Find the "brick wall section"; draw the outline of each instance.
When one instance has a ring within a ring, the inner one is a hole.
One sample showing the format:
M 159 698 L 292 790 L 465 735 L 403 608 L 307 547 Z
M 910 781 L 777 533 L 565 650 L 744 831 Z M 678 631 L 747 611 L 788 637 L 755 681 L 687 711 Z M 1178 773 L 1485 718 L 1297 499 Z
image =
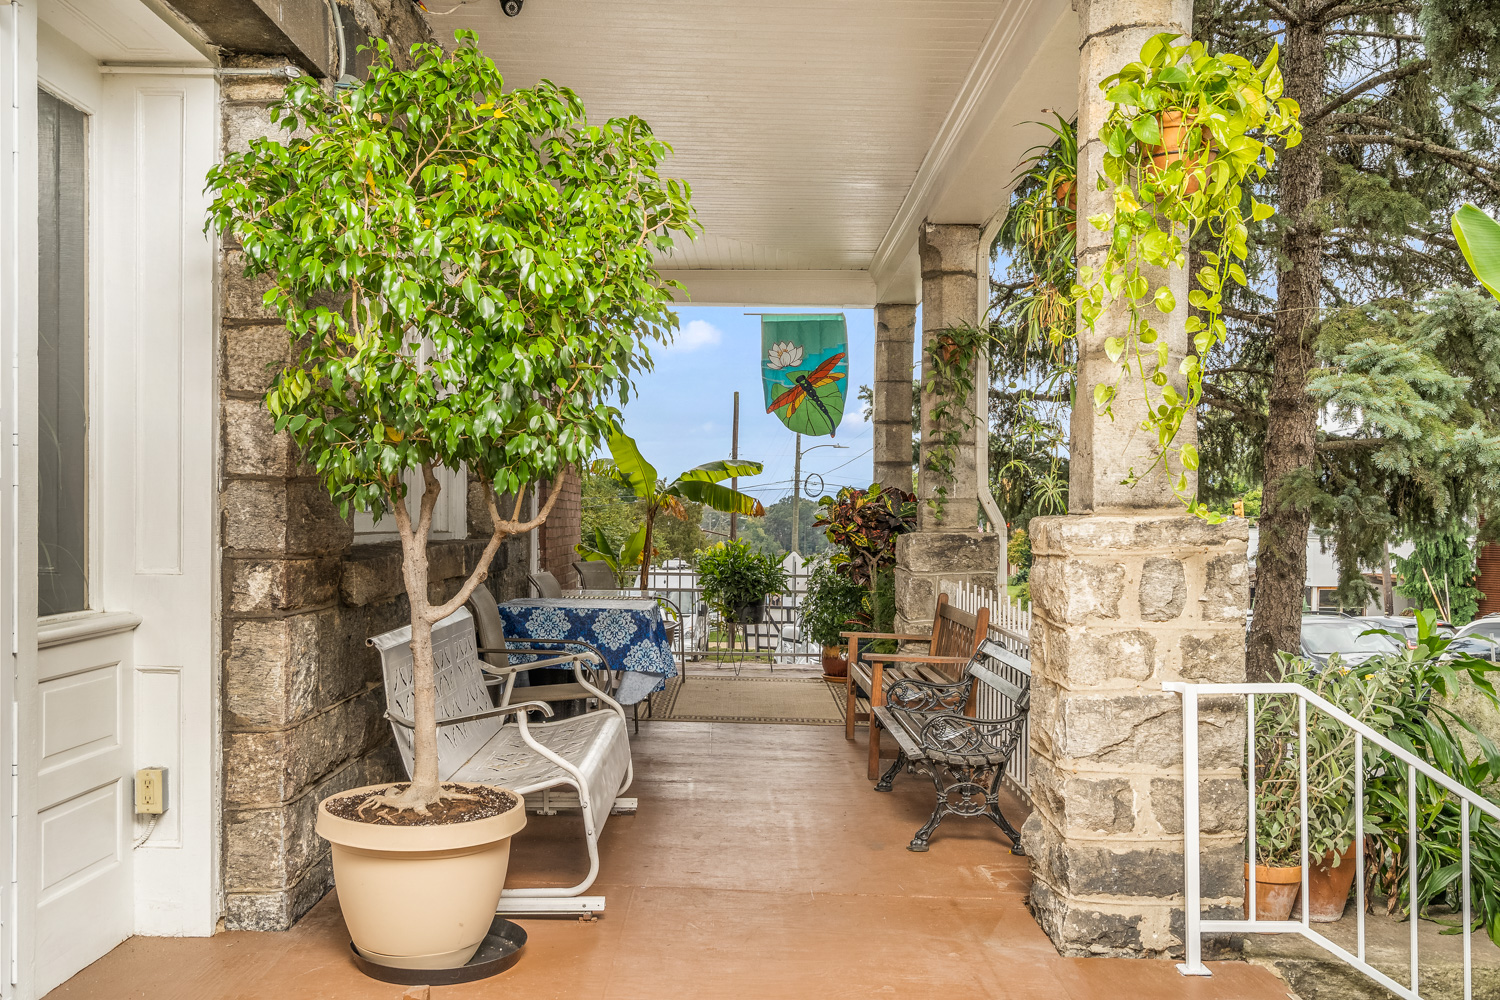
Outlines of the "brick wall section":
M 576 472 L 569 470 L 557 480 L 555 487 L 562 493 L 543 525 L 539 529 L 539 567 L 551 572 L 565 589 L 578 587 L 578 576 L 571 563 L 579 557 L 573 547 L 581 540 L 581 481 Z M 540 499 L 544 505 L 555 485 L 550 482 L 542 489 Z
M 403 777 L 386 722 L 378 657 L 365 644 L 366 638 L 407 622 L 397 543 L 352 546 L 352 530 L 294 454 L 288 437 L 275 435 L 262 399 L 276 364 L 288 358 L 287 332 L 260 303 L 266 283 L 246 281 L 239 249 L 226 245 L 221 259 L 221 426 L 223 821 L 225 916 L 229 929 L 286 929 L 333 884 L 327 845 L 313 832 L 317 802 L 343 789 Z M 242 149 L 251 137 L 272 132 L 266 110 L 283 86 L 270 79 L 239 77 L 223 80 L 223 116 L 226 153 Z M 447 599 L 474 566 L 484 544 L 482 538 L 432 543 L 433 600 Z M 525 536 L 508 542 L 492 565 L 493 587 L 500 598 L 524 594 Z M 478 533 L 487 534 L 488 517 L 482 516 Z

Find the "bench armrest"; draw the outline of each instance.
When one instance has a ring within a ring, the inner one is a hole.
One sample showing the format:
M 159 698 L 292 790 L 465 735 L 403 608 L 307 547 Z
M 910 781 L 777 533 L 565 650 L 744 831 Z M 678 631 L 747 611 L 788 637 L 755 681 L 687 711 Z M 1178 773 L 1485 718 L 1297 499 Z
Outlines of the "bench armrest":
M 926 663 L 951 664 L 966 664 L 970 662 L 970 657 L 960 656 L 929 656 L 910 654 L 896 654 L 864 653 L 860 658 L 866 661 Z
M 596 662 L 601 664 L 605 662 L 605 658 L 596 646 L 586 641 L 577 639 L 521 639 L 507 637 L 507 649 L 480 649 L 479 652 L 514 652 L 523 653 L 527 651 L 510 648 L 518 645 L 527 646 L 549 646 L 568 645 L 581 647 L 589 654 L 597 658 Z M 582 654 L 566 654 L 574 657 Z
M 907 679 L 901 679 L 893 683 L 887 695 L 887 704 L 911 711 L 959 710 L 965 706 L 970 682 L 966 679 L 944 684 Z
M 895 633 L 857 632 L 840 632 L 840 637 L 859 639 L 867 638 L 876 639 L 894 639 L 913 642 L 930 642 L 933 637 L 929 634 L 925 635 L 917 634 Z
M 484 661 L 480 662 L 481 669 L 489 676 L 500 678 L 534 669 L 561 666 L 571 666 L 579 659 L 588 654 L 567 654 L 558 657 L 517 665 L 498 667 Z M 486 647 L 478 647 L 475 652 L 481 655 L 486 654 L 518 652 L 514 650 Z
M 552 707 L 544 702 L 532 701 L 502 706 L 481 712 L 437 720 L 437 728 L 488 718 L 529 711 L 540 711 L 548 718 L 554 714 Z M 390 721 L 403 728 L 414 730 L 415 723 L 389 708 L 384 714 Z
M 953 711 L 945 711 L 932 714 L 915 712 L 892 705 L 889 711 L 902 714 L 911 724 L 909 728 L 916 732 L 919 745 L 925 751 L 941 755 L 987 757 L 1007 763 L 1016 751 L 1027 715 L 1024 710 L 999 720 L 978 720 Z

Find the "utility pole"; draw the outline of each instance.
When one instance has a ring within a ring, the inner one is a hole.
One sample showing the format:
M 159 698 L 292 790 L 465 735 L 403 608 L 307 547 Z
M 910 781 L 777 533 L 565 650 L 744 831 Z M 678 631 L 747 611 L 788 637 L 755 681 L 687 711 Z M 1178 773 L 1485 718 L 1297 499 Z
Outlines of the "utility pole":
M 738 440 L 740 401 L 740 394 L 737 390 L 733 396 L 733 412 L 731 460 L 738 460 Z M 737 539 L 737 513 L 732 511 L 730 516 L 729 539 L 732 541 Z M 738 486 L 738 476 L 731 478 L 731 487 L 737 492 Z
M 800 505 L 801 463 L 804 452 L 800 442 L 802 436 L 799 432 L 796 436 L 796 445 L 794 467 L 794 485 L 792 515 L 792 531 L 791 550 L 800 555 L 800 536 L 799 531 Z M 844 449 L 849 446 L 838 444 L 823 444 L 806 449 L 807 452 L 825 447 Z

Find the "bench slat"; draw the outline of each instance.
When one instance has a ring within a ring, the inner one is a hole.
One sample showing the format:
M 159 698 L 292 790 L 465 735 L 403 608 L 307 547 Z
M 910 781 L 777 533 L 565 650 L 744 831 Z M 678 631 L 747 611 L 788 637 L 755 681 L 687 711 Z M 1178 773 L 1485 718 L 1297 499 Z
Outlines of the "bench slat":
M 1019 704 L 1025 693 L 1022 688 L 997 674 L 989 668 L 979 664 L 974 664 L 970 669 L 971 674 L 987 686 L 995 690 L 1012 701 Z

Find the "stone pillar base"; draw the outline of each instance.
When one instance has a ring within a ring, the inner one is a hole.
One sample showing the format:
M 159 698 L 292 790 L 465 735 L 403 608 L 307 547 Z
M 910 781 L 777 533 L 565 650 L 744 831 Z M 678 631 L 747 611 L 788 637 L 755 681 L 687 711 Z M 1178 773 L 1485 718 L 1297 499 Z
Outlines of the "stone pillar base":
M 1161 689 L 1163 681 L 1234 682 L 1244 679 L 1244 616 L 1247 582 L 1245 521 L 1211 525 L 1191 517 L 1163 514 L 1046 517 L 1032 519 L 1032 628 L 1031 791 L 1034 808 L 1022 831 L 1033 872 L 1032 908 L 1061 954 L 1155 957 L 1180 954 L 1183 944 L 1182 734 L 1180 698 Z M 1246 738 L 1243 698 L 1201 699 L 1199 715 L 1202 893 L 1206 909 L 1227 916 L 1239 908 L 1243 892 L 1245 793 L 1241 770 Z
M 974 531 L 921 531 L 901 536 L 897 541 L 897 565 L 895 570 L 896 614 L 895 628 L 899 632 L 922 632 L 930 629 L 941 582 L 966 582 L 989 589 L 996 588 L 1001 552 L 1001 540 L 999 534 Z

